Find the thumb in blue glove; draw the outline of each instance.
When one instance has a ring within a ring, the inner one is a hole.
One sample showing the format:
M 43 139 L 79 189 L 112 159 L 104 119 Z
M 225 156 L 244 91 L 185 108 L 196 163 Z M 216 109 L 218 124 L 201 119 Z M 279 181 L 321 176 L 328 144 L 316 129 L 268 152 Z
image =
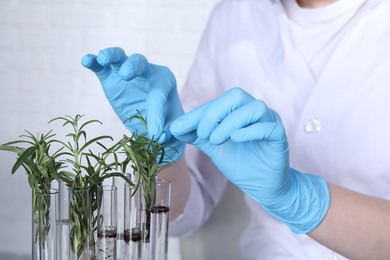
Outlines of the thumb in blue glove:
M 205 104 L 182 116 L 172 123 L 171 132 L 177 139 L 196 146 L 206 154 L 226 177 L 260 204 L 263 208 L 286 224 L 296 233 L 307 233 L 314 229 L 324 217 L 329 205 L 329 194 L 327 186 L 324 180 L 317 176 L 300 173 L 289 166 L 288 142 L 280 117 L 273 111 L 266 106 L 264 102 L 257 100 L 239 88 L 233 88 L 220 97 Z
M 134 54 L 128 57 L 122 49 L 116 47 L 102 50 L 98 55 L 88 54 L 82 58 L 82 65 L 94 72 L 100 81 L 106 96 L 111 105 L 118 116 L 129 130 L 133 132 L 136 131 L 140 134 L 147 131 L 150 138 L 158 139 L 159 143 L 175 147 L 178 152 L 172 150 L 169 155 L 174 160 L 179 159 L 183 153 L 184 149 L 184 144 L 173 137 L 169 130 L 172 121 L 182 115 L 183 111 L 177 90 L 175 77 L 167 67 L 150 64 L 145 57 L 139 54 Z M 137 120 L 127 120 L 136 115 L 138 110 L 146 120 L 148 129 L 144 129 L 143 125 Z

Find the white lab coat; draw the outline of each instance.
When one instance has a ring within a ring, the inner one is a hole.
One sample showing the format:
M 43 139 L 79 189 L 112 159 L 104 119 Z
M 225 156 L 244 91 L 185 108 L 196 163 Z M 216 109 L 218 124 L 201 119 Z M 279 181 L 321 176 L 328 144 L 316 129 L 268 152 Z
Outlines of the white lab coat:
M 280 114 L 288 135 L 291 166 L 301 171 L 320 175 L 330 182 L 367 194 L 390 199 L 390 8 L 390 0 L 369 0 L 363 7 L 341 35 L 340 41 L 328 61 L 319 80 L 314 80 L 299 50 L 292 40 L 286 14 L 279 0 L 228 0 L 222 2 L 215 8 L 201 42 L 194 64 L 181 94 L 185 110 L 188 111 L 234 87 L 240 87 L 259 99 L 263 100 Z M 251 220 L 242 238 L 242 259 L 328 259 L 336 254 L 304 235 L 295 235 L 285 226 L 268 214 L 248 196 L 246 200 L 252 214 Z M 172 234 L 182 234 L 196 228 L 204 222 L 224 191 L 226 180 L 203 154 L 188 145 L 186 155 L 192 175 L 191 194 L 184 213 L 179 219 L 171 224 Z

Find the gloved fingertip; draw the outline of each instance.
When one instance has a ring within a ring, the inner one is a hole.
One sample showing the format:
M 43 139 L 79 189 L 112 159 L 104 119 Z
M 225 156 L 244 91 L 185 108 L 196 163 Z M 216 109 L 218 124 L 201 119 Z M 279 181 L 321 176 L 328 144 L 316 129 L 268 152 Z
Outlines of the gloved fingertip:
M 178 132 L 174 133 L 173 134 L 171 130 L 172 137 L 173 137 L 177 140 L 182 143 L 192 144 L 197 140 L 197 136 L 195 132 L 184 132 L 180 133 Z
M 174 120 L 176 121 L 173 121 L 171 125 L 169 131 L 170 129 L 171 134 L 175 136 L 180 134 L 183 130 L 183 124 L 178 120 Z
M 96 60 L 97 60 L 98 63 L 102 66 L 106 66 L 109 62 L 109 58 L 105 52 L 104 50 L 102 51 L 100 51 L 98 55 Z
M 92 63 L 92 61 L 94 57 L 92 54 L 87 54 L 83 56 L 81 60 L 81 64 L 85 67 L 87 68 L 91 67 Z
M 143 54 L 136 53 L 134 54 L 133 54 L 128 58 L 131 60 L 144 70 L 144 68 L 148 65 L 148 61 L 145 56 L 141 55 Z
M 126 62 L 121 67 L 119 71 L 119 75 L 123 80 L 127 80 L 128 81 L 134 79 L 136 76 L 134 72 L 134 65 Z
M 148 132 L 149 138 L 154 138 L 156 140 L 160 139 L 162 133 L 161 126 L 160 128 L 159 124 L 152 124 L 148 122 Z
M 210 135 L 209 140 L 211 144 L 215 145 L 219 145 L 225 142 L 227 140 L 225 140 L 219 136 L 214 135 Z
M 200 139 L 204 140 L 209 139 L 210 135 L 209 136 L 209 132 L 203 131 L 202 129 L 198 128 L 197 130 L 197 134 Z
M 164 131 L 161 135 L 158 140 L 159 143 L 162 144 L 167 142 L 172 138 L 172 134 L 168 131 Z
M 230 140 L 236 143 L 239 143 L 244 141 L 245 140 L 245 136 L 242 132 L 242 131 L 237 130 L 239 131 L 236 131 L 232 132 L 230 136 Z
M 136 54 L 131 55 L 128 60 L 127 65 L 131 68 L 133 75 L 133 77 L 139 76 L 146 77 L 148 74 L 148 70 L 149 64 L 147 60 L 143 55 L 139 54 L 136 53 Z
M 86 68 L 89 69 L 94 72 L 97 73 L 103 69 L 104 69 L 96 60 L 96 56 L 92 54 L 88 54 L 84 56 L 83 56 L 81 60 L 81 64 Z

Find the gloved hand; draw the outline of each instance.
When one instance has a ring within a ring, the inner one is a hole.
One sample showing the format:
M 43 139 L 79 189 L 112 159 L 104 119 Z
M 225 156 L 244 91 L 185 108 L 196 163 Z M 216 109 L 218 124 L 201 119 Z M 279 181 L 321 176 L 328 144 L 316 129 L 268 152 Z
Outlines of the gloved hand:
M 271 110 L 261 100 L 256 100 L 241 89 L 236 88 L 230 90 L 220 97 L 205 104 L 182 116 L 172 123 L 171 132 L 177 139 L 196 146 L 206 154 L 226 177 L 260 204 L 263 208 L 286 224 L 296 233 L 307 233 L 314 229 L 324 217 L 329 205 L 329 192 L 325 181 L 317 176 L 300 173 L 289 166 L 288 144 L 284 128 L 278 114 Z
M 128 129 L 133 132 L 136 131 L 140 134 L 147 130 L 150 138 L 158 139 L 159 143 L 175 147 L 179 152 L 170 151 L 169 155 L 175 160 L 179 159 L 184 150 L 184 144 L 175 139 L 170 133 L 169 128 L 173 120 L 183 114 L 183 111 L 176 87 L 176 81 L 174 76 L 170 70 L 166 67 L 150 64 L 145 57 L 139 54 L 133 54 L 129 58 L 121 48 L 108 48 L 99 52 L 98 56 L 91 54 L 85 55 L 82 59 L 82 65 L 96 73 L 96 75 L 100 81 L 107 98 L 116 113 Z M 148 129 L 145 129 L 141 123 L 137 120 L 127 120 L 131 117 L 137 114 L 138 109 L 146 119 Z

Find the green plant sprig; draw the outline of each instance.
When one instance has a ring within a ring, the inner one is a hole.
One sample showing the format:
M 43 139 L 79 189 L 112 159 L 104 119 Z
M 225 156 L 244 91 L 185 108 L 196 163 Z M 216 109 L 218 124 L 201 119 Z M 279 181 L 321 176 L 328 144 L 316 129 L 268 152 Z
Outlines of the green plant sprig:
M 55 179 L 62 181 L 73 191 L 89 190 L 89 197 L 85 197 L 79 193 L 75 194 L 70 205 L 72 250 L 79 257 L 84 254 L 83 250 L 89 232 L 91 239 L 90 243 L 91 253 L 95 252 L 95 244 L 93 232 L 97 229 L 97 217 L 95 213 L 99 207 L 98 190 L 104 179 L 112 177 L 121 177 L 134 188 L 133 196 L 142 181 L 145 194 L 144 195 L 148 210 L 150 210 L 152 190 L 156 176 L 162 169 L 172 161 L 166 153 L 166 149 L 176 149 L 172 147 L 161 145 L 154 137 L 148 138 L 147 132 L 142 134 L 134 133 L 129 137 L 125 135 L 120 141 L 108 148 L 104 145 L 102 141 L 113 141 L 112 137 L 105 135 L 88 139 L 85 128 L 92 124 L 103 124 L 97 120 L 82 121 L 84 115 L 77 115 L 73 117 L 67 115 L 63 117 L 56 117 L 48 122 L 63 121 L 62 126 L 70 126 L 72 131 L 65 136 L 70 139 L 64 142 L 53 138 L 55 135 L 51 133 L 34 135 L 27 131 L 27 135 L 22 135 L 20 140 L 10 142 L 0 146 L 0 150 L 8 151 L 16 153 L 18 157 L 12 168 L 13 175 L 20 167 L 24 168 L 28 176 L 28 182 L 33 191 L 33 210 L 37 211 L 37 192 L 49 193 L 51 186 L 51 182 Z M 42 201 L 41 210 L 47 219 L 43 218 L 42 224 L 44 232 L 48 232 L 50 228 L 49 221 L 50 201 Z M 129 165 L 138 175 L 137 183 L 133 183 L 124 173 Z M 146 129 L 146 121 L 138 110 L 138 114 L 128 120 L 139 119 Z M 51 147 L 55 143 L 61 147 L 51 154 Z M 124 161 L 119 161 L 118 153 L 124 153 L 125 157 Z M 97 146 L 102 152 L 92 152 Z M 91 259 L 96 258 L 92 254 Z M 26 148 L 18 145 L 28 146 Z M 89 203 L 90 207 L 85 207 Z
M 113 140 L 111 136 L 99 136 L 94 138 L 88 141 L 86 132 L 84 128 L 88 125 L 93 123 L 97 123 L 102 124 L 99 120 L 90 120 L 85 122 L 80 125 L 80 119 L 85 115 L 77 115 L 74 117 L 67 115 L 64 117 L 58 117 L 53 119 L 49 121 L 49 123 L 60 120 L 64 122 L 62 126 L 70 125 L 73 131 L 65 136 L 72 138 L 71 141 L 66 142 L 55 140 L 66 148 L 67 152 L 63 154 L 70 156 L 64 162 L 70 163 L 73 167 L 73 172 L 69 172 L 63 171 L 62 173 L 66 177 L 62 179 L 69 184 L 73 177 L 74 182 L 71 188 L 80 189 L 87 188 L 88 183 L 83 181 L 80 177 L 76 178 L 75 175 L 82 175 L 83 173 L 83 159 L 86 158 L 86 153 L 83 152 L 92 145 L 97 143 L 98 141 L 106 139 Z M 81 141 L 83 137 L 84 142 Z
M 148 138 L 147 130 L 140 135 L 136 130 L 130 137 L 125 135 L 118 143 L 126 155 L 126 159 L 122 163 L 122 170 L 124 173 L 130 164 L 138 179 L 133 190 L 133 196 L 142 182 L 143 194 L 146 205 L 146 214 L 145 227 L 147 231 L 146 234 L 145 241 L 149 242 L 150 226 L 150 214 L 152 205 L 152 194 L 157 176 L 165 166 L 166 166 L 174 161 L 167 155 L 166 150 L 171 149 L 176 150 L 175 148 L 160 144 L 152 135 L 152 138 Z M 146 120 L 138 110 L 137 115 L 133 116 L 129 120 L 137 119 L 141 122 L 145 129 L 147 129 Z
M 73 191 L 88 189 L 89 193 L 90 208 L 88 212 L 79 205 L 87 205 L 86 199 L 80 195 L 74 197 L 74 201 L 70 206 L 72 228 L 71 232 L 72 248 L 72 252 L 77 252 L 79 257 L 82 253 L 89 231 L 90 237 L 90 245 L 92 254 L 91 259 L 95 258 L 94 254 L 95 243 L 93 233 L 97 228 L 97 219 L 96 212 L 99 207 L 98 202 L 98 191 L 101 184 L 105 179 L 117 176 L 123 178 L 131 185 L 134 185 L 125 175 L 118 171 L 120 164 L 117 154 L 118 145 L 115 145 L 108 149 L 101 141 L 113 141 L 112 137 L 107 135 L 99 136 L 89 139 L 87 137 L 86 127 L 92 124 L 103 124 L 97 120 L 91 120 L 84 122 L 81 121 L 84 115 L 76 115 L 75 117 L 67 116 L 54 118 L 49 123 L 56 121 L 63 121 L 63 126 L 70 126 L 73 131 L 65 136 L 70 139 L 68 142 L 56 141 L 62 145 L 66 151 L 62 153 L 66 158 L 61 160 L 72 167 L 72 171 L 60 171 L 57 178 L 64 181 L 69 188 Z M 92 151 L 96 147 L 102 149 L 104 152 L 95 153 Z M 90 225 L 87 224 L 88 217 Z
M 161 144 L 153 136 L 149 139 L 147 131 L 140 134 L 136 131 L 129 137 L 125 135 L 124 136 L 121 141 L 118 142 L 123 149 L 126 155 L 126 159 L 122 163 L 122 171 L 125 172 L 129 164 L 138 175 L 138 179 L 133 192 L 134 194 L 138 188 L 140 183 L 142 182 L 144 186 L 148 191 L 145 191 L 145 197 L 149 206 L 151 202 L 151 186 L 155 180 L 159 172 L 166 166 L 173 162 L 172 157 L 171 159 L 165 151 L 169 149 L 176 151 L 177 153 L 177 149 L 173 147 Z M 137 109 L 137 114 L 128 119 L 130 121 L 135 119 L 140 121 L 146 130 L 147 126 L 146 120 Z
M 55 141 L 51 138 L 55 136 L 51 131 L 45 134 L 38 134 L 35 136 L 26 130 L 27 135 L 20 135 L 23 139 L 10 142 L 0 145 L 0 150 L 17 153 L 17 159 L 10 172 L 13 174 L 21 167 L 23 167 L 29 178 L 29 184 L 31 188 L 39 190 L 47 191 L 51 188 L 51 183 L 54 179 L 57 172 L 63 164 L 55 161 L 55 160 L 59 155 L 60 149 L 52 155 L 49 154 L 50 144 Z M 28 148 L 17 146 L 17 144 L 28 145 Z
M 22 139 L 0 145 L 0 150 L 12 152 L 17 154 L 17 158 L 15 163 L 12 168 L 11 173 L 14 174 L 21 167 L 24 169 L 28 177 L 28 183 L 32 190 L 32 208 L 33 212 L 36 217 L 34 220 L 38 225 L 38 213 L 42 216 L 41 220 L 42 232 L 42 242 L 44 243 L 50 229 L 50 197 L 44 194 L 49 194 L 52 182 L 62 166 L 62 162 L 57 162 L 56 160 L 61 154 L 61 149 L 59 149 L 51 155 L 50 152 L 51 145 L 54 141 L 53 137 L 56 136 L 50 132 L 43 134 L 33 135 L 30 131 L 25 131 L 27 134 L 19 136 Z M 38 197 L 41 193 L 40 207 L 38 207 Z M 36 232 L 35 241 L 36 242 L 38 238 L 38 232 Z

